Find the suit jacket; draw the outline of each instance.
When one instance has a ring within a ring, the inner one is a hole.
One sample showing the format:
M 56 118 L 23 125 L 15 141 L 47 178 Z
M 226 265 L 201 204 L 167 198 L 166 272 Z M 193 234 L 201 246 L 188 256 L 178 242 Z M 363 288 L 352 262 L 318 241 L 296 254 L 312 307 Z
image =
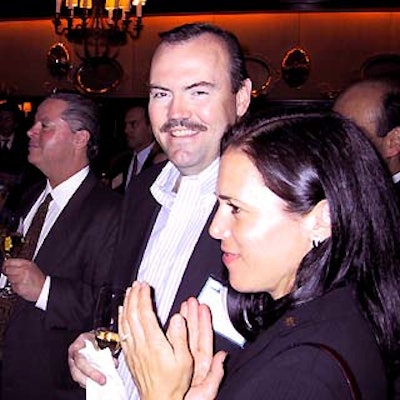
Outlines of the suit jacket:
M 161 206 L 154 199 L 150 192 L 150 187 L 167 162 L 154 165 L 132 178 L 132 185 L 128 186 L 123 202 L 121 223 L 114 261 L 114 267 L 119 269 L 112 271 L 113 279 L 116 286 L 127 287 L 136 279 L 139 267 L 151 232 Z M 227 272 L 222 263 L 220 245 L 219 241 L 213 239 L 207 232 L 216 209 L 213 210 L 202 232 L 190 258 L 171 309 L 170 316 L 178 311 L 182 302 L 191 296 L 197 297 L 211 274 L 221 280 L 225 280 Z M 238 347 L 219 335 L 215 336 L 217 350 L 222 349 L 232 352 L 236 351 Z
M 351 399 L 344 375 L 332 357 L 326 354 L 320 349 L 307 346 L 293 346 L 307 342 L 322 343 L 336 350 L 346 362 L 355 377 L 364 400 L 381 400 L 387 398 L 385 370 L 376 341 L 369 325 L 360 311 L 360 307 L 350 286 L 337 289 L 321 297 L 288 311 L 275 323 L 261 333 L 253 343 L 246 345 L 242 351 L 236 353 L 231 361 L 230 372 L 220 389 L 218 399 L 239 399 L 310 400 Z
M 67 363 L 67 348 L 81 332 L 91 330 L 94 304 L 98 287 L 108 280 L 110 262 L 115 243 L 120 203 L 120 196 L 104 186 L 90 172 L 59 216 L 42 244 L 34 261 L 46 275 L 51 276 L 51 283 L 46 312 L 36 308 L 34 303 L 18 298 L 6 332 L 3 365 L 2 400 L 53 400 L 85 398 L 85 392 L 72 381 Z M 35 189 L 36 195 L 27 203 L 26 212 L 30 209 L 43 187 Z

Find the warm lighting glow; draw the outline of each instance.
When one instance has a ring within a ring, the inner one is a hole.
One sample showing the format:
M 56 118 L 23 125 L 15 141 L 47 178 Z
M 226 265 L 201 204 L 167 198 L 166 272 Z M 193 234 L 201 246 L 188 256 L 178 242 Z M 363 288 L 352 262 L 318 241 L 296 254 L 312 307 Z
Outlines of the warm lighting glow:
M 30 102 L 23 102 L 22 108 L 25 115 L 26 118 L 31 111 L 32 113 L 32 103 Z
M 133 39 L 139 38 L 141 30 L 143 29 L 142 20 L 142 7 L 146 1 L 144 0 L 135 0 L 133 9 L 131 0 L 56 0 L 56 15 L 53 21 L 56 33 L 65 36 L 69 42 L 86 45 L 89 44 L 97 48 L 115 46 L 120 46 L 126 44 L 129 37 Z M 63 23 L 62 19 L 66 19 L 66 24 Z

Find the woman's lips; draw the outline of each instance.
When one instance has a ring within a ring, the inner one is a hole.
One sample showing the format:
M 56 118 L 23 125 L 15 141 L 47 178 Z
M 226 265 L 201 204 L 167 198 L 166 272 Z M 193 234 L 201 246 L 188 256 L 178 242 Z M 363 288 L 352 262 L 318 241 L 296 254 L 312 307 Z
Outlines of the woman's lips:
M 222 259 L 223 263 L 227 266 L 237 259 L 239 257 L 236 254 L 227 252 L 223 252 Z

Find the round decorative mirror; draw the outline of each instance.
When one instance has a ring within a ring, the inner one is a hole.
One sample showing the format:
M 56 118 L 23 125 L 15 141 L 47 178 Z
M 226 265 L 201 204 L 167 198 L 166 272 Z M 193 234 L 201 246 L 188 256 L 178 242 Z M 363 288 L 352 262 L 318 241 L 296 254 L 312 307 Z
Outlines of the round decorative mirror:
M 305 50 L 299 47 L 294 47 L 287 52 L 284 57 L 282 61 L 281 67 L 282 73 L 282 78 L 289 87 L 296 88 L 300 88 L 308 79 L 310 72 L 310 59 L 308 55 Z
M 268 62 L 259 57 L 253 56 L 246 56 L 245 61 L 246 67 L 253 84 L 252 96 L 257 97 L 262 94 L 266 94 L 273 80 L 273 72 Z
M 67 76 L 71 68 L 70 59 L 70 55 L 68 50 L 64 44 L 59 42 L 53 45 L 52 45 L 47 54 L 47 66 L 49 70 L 51 75 L 57 78 L 62 78 Z
M 75 79 L 75 84 L 80 91 L 90 94 L 104 94 L 115 88 L 120 82 L 123 75 L 123 71 L 121 65 L 116 60 L 105 57 L 94 57 L 85 60 L 77 69 Z

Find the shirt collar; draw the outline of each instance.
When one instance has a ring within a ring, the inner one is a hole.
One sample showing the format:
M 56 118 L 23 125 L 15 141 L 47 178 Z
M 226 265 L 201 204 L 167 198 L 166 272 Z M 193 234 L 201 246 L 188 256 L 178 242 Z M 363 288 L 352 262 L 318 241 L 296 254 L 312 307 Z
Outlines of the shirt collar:
M 145 161 L 149 155 L 155 143 L 154 140 L 152 143 L 137 153 L 137 157 L 139 165 L 142 165 Z
M 168 162 L 156 179 L 150 189 L 151 193 L 158 203 L 164 206 L 170 207 L 176 195 L 174 188 L 177 180 L 181 177 L 181 186 L 184 181 L 198 182 L 200 189 L 200 196 L 203 198 L 207 198 L 212 197 L 215 202 L 216 197 L 215 194 L 219 163 L 219 157 L 206 168 L 197 175 L 183 176 L 182 177 L 179 171 L 173 163 Z
M 86 166 L 66 180 L 58 185 L 53 189 L 52 189 L 48 180 L 46 186 L 45 190 L 42 195 L 44 199 L 48 193 L 51 193 L 53 199 L 57 205 L 61 208 L 63 208 L 78 188 L 89 173 L 89 166 Z

